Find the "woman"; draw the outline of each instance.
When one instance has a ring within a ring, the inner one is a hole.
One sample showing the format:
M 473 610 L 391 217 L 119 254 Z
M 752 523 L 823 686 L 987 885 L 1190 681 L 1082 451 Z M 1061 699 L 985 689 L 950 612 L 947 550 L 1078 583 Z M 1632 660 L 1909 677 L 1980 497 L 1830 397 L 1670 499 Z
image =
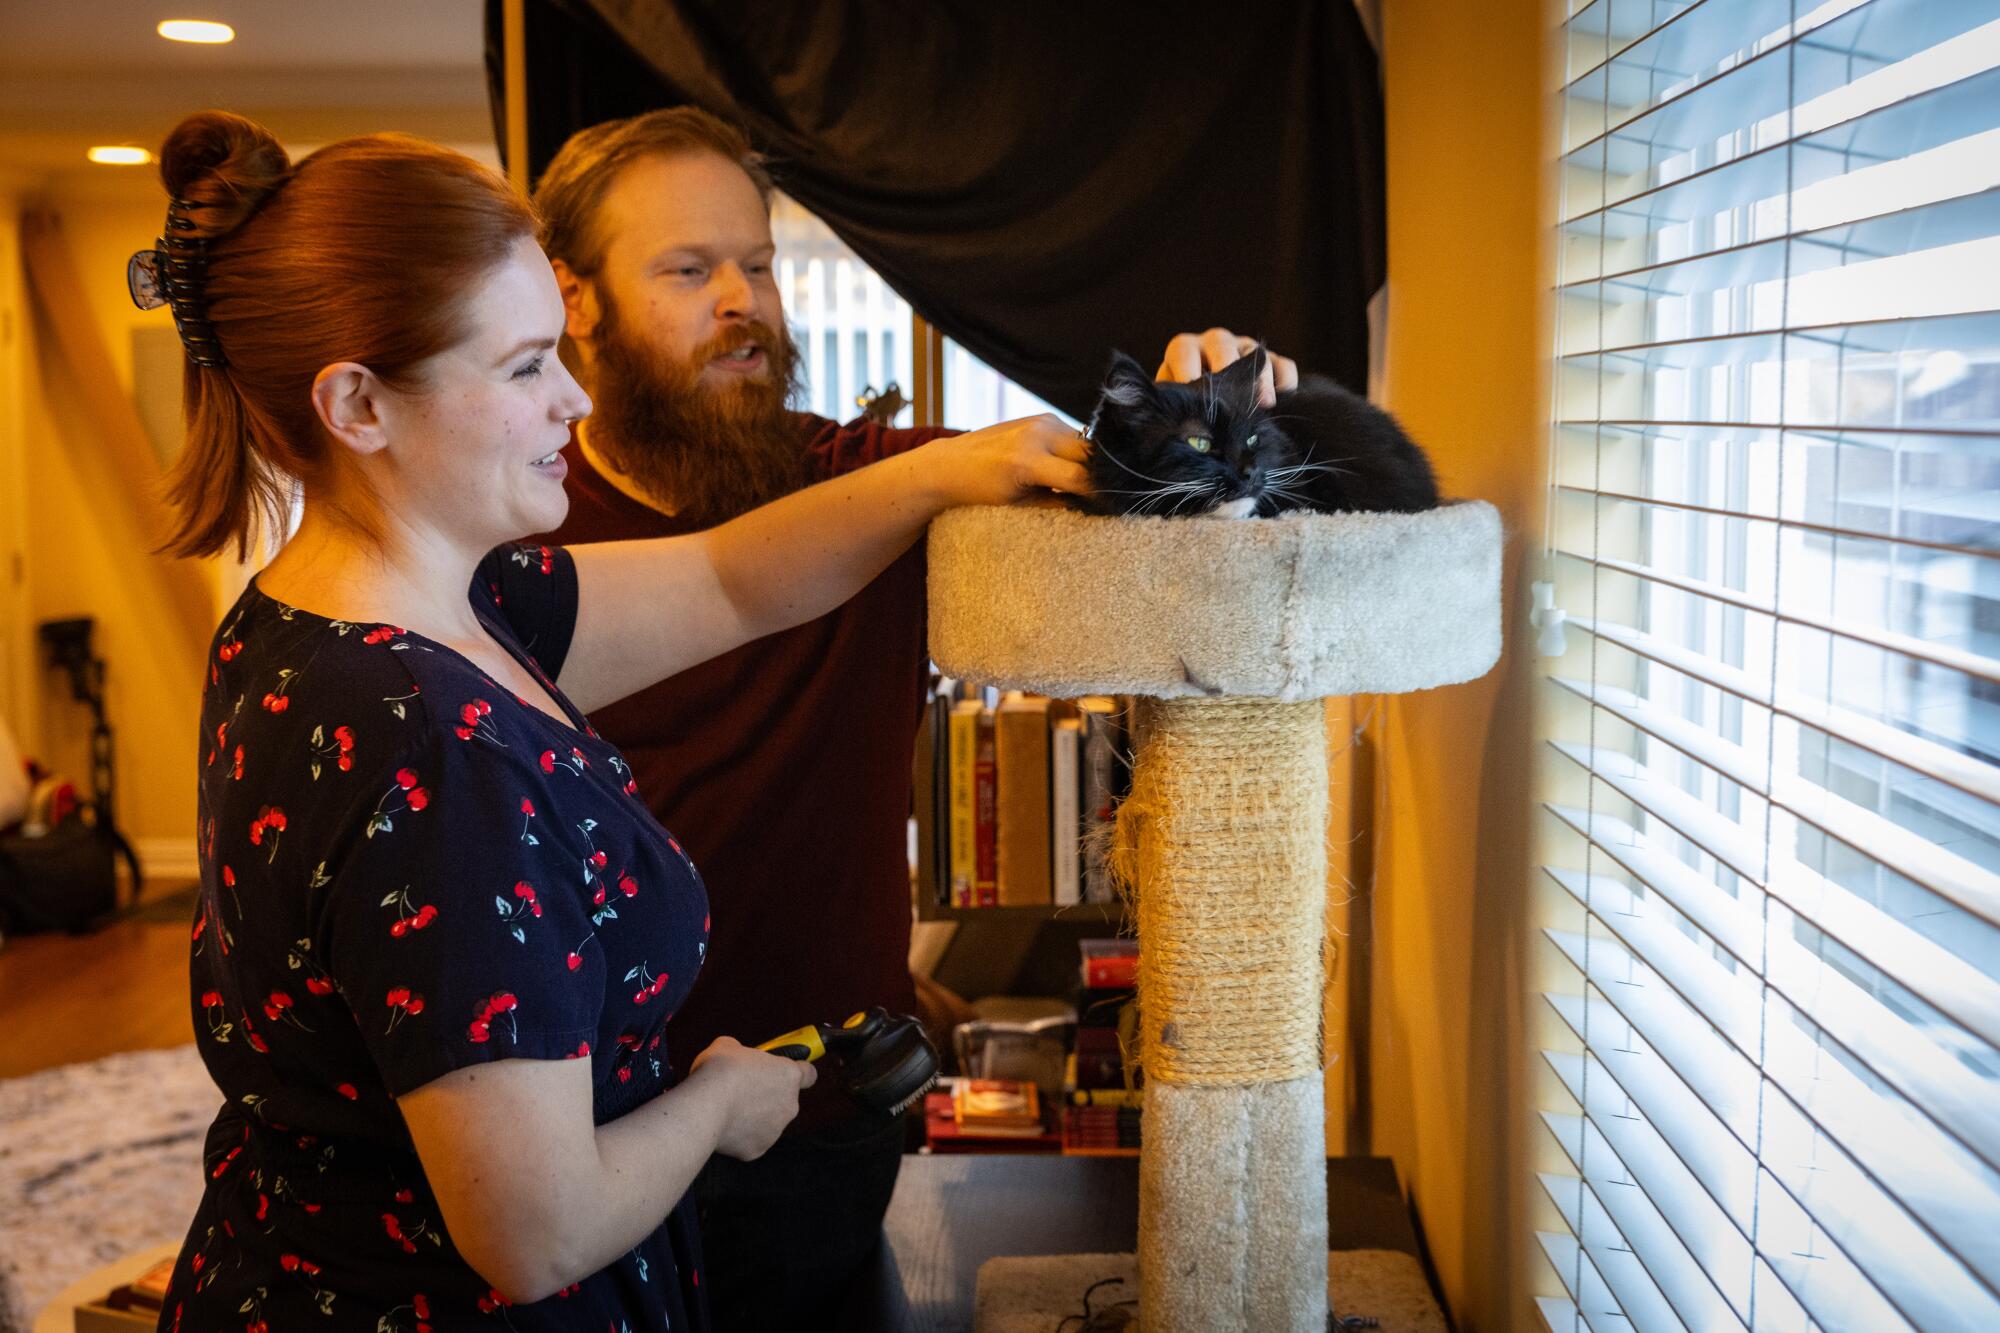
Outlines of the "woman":
M 721 1039 L 683 1072 L 665 1067 L 660 1036 L 705 953 L 706 899 L 695 868 L 639 801 L 619 754 L 592 733 L 584 713 L 696 662 L 831 609 L 889 564 L 943 507 L 1083 486 L 1082 441 L 1048 417 L 941 441 L 794 495 L 698 536 L 563 551 L 506 544 L 558 525 L 566 510 L 560 449 L 590 404 L 554 354 L 564 311 L 526 205 L 489 171 L 447 150 L 396 135 L 346 140 L 292 165 L 267 133 L 235 116 L 207 112 L 178 126 L 161 155 L 172 204 L 160 249 L 135 258 L 134 297 L 167 299 L 187 347 L 188 449 L 173 478 L 179 555 L 212 554 L 287 516 L 295 477 L 304 501 L 296 533 L 222 620 L 207 673 L 200 753 L 202 888 L 191 961 L 197 1039 L 227 1103 L 208 1135 L 206 1192 L 175 1270 L 163 1329 L 702 1328 L 706 1321 L 686 1187 L 710 1153 L 755 1158 L 777 1138 L 814 1070 Z

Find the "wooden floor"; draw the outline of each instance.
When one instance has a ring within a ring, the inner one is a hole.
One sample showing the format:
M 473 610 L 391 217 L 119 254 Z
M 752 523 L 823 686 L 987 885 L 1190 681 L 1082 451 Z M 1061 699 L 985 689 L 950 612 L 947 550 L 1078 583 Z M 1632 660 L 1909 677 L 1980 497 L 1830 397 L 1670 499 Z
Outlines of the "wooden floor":
M 0 952 L 0 1070 L 0 1079 L 125 1051 L 174 1046 L 193 1041 L 188 984 L 189 926 L 185 924 L 123 919 L 87 935 L 46 934 L 8 937 Z

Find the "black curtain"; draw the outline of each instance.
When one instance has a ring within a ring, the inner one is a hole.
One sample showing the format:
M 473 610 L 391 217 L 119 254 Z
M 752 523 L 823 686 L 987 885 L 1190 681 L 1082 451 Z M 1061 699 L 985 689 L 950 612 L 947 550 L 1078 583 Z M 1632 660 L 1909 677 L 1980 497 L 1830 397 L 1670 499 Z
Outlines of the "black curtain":
M 739 123 L 770 161 L 779 186 L 823 219 L 927 319 L 1006 375 L 1078 417 L 1088 414 L 1111 347 L 1152 364 L 1173 332 L 1216 324 L 1258 336 L 1302 365 L 1366 390 L 1366 302 L 1384 278 L 1382 106 L 1375 53 L 1349 0 L 1188 4 L 1022 0 L 526 0 L 530 175 L 536 177 L 567 136 L 588 123 L 689 102 Z M 505 148 L 500 0 L 488 0 L 488 72 L 497 136 Z

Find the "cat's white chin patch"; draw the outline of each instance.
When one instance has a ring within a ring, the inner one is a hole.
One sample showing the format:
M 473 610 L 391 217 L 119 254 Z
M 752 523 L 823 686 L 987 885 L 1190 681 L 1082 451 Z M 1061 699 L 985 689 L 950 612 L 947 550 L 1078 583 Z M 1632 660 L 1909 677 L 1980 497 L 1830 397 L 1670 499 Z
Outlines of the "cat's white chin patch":
M 1210 511 L 1208 516 L 1231 519 L 1239 519 L 1252 517 L 1258 504 L 1254 497 L 1244 497 L 1220 504 Z

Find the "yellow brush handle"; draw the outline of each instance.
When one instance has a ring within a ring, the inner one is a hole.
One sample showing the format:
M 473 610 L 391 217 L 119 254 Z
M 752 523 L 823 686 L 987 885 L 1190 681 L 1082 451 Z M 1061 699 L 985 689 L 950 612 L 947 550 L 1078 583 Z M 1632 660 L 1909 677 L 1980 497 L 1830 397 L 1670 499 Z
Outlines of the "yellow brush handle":
M 819 1060 L 825 1053 L 825 1046 L 816 1025 L 807 1025 L 760 1044 L 757 1049 L 777 1055 L 809 1062 Z

